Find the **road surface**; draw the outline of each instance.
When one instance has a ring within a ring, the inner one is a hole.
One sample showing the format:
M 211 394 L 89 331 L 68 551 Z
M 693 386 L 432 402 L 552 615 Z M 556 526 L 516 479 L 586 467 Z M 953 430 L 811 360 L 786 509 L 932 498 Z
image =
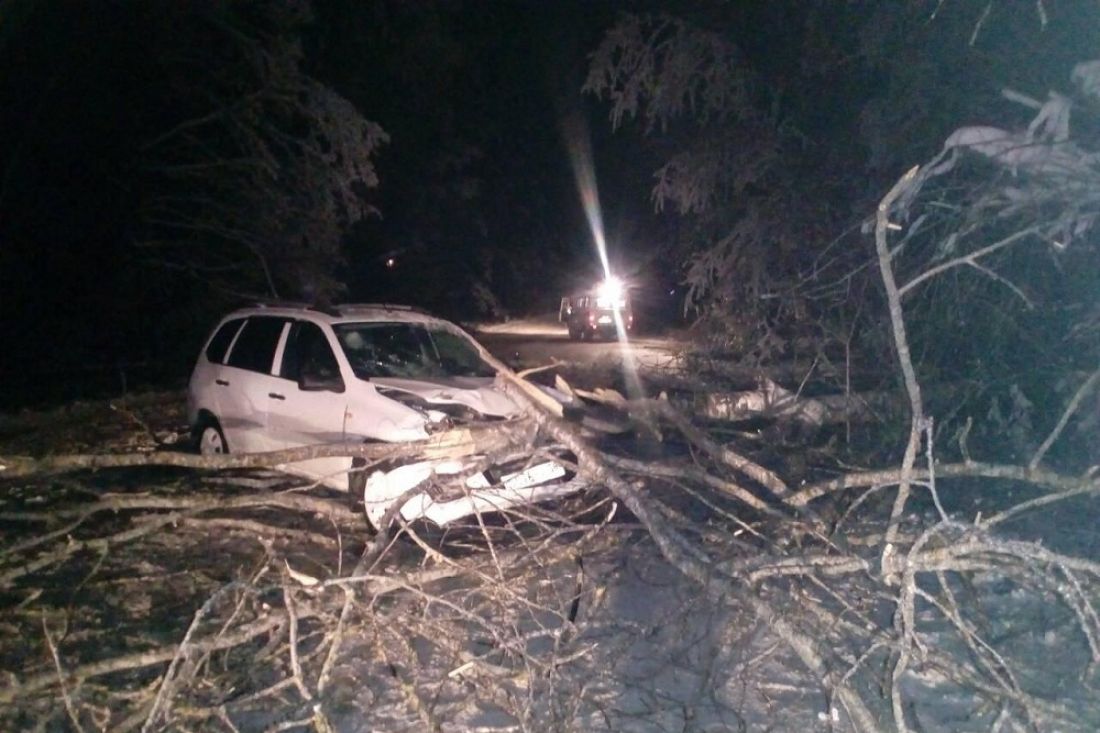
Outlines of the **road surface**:
M 617 340 L 595 341 L 571 341 L 564 325 L 546 318 L 509 321 L 505 323 L 484 325 L 477 328 L 475 335 L 494 355 L 511 364 L 524 368 L 551 363 L 556 360 L 581 364 L 601 362 L 605 363 L 633 359 L 639 368 L 673 367 L 679 364 L 683 343 L 674 337 L 632 336 L 624 343 Z

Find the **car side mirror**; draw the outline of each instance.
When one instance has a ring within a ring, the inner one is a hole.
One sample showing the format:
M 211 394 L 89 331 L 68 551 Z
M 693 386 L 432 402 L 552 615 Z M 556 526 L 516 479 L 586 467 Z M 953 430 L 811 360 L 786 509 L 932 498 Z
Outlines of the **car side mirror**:
M 299 377 L 298 384 L 300 390 L 313 392 L 322 391 L 328 391 L 337 393 L 341 393 L 345 391 L 345 387 L 341 377 L 307 373 L 303 372 Z

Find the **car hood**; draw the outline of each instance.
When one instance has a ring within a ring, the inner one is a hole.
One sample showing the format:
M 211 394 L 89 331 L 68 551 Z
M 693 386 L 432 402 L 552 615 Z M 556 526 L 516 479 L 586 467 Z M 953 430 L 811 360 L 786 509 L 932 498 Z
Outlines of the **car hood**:
M 452 377 L 425 379 L 414 379 L 383 377 L 372 377 L 370 381 L 376 388 L 392 389 L 410 393 L 429 403 L 440 404 L 459 404 L 470 408 L 483 415 L 497 417 L 512 417 L 520 411 L 517 405 L 507 396 L 495 387 L 493 377 Z

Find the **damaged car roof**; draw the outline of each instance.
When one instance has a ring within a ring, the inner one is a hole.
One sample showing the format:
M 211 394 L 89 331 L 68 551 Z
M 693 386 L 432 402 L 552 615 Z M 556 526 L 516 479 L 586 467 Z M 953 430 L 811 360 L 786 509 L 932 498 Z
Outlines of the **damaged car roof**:
M 393 321 L 413 323 L 452 325 L 448 322 L 438 318 L 424 310 L 413 306 L 379 303 L 358 303 L 323 306 L 307 303 L 275 301 L 277 302 L 259 302 L 255 306 L 272 315 L 299 316 L 305 313 L 315 316 L 333 324 L 356 322 L 389 322 Z

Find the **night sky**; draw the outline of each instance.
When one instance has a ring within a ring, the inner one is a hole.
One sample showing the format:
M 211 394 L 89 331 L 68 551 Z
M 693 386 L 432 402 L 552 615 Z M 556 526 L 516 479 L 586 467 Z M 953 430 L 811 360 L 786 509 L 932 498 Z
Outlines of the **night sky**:
M 719 29 L 739 45 L 765 88 L 780 89 L 767 103 L 795 122 L 814 155 L 804 174 L 821 177 L 819 192 L 838 222 L 849 222 L 900 166 L 929 156 L 950 129 L 982 104 L 997 106 L 1000 77 L 1040 94 L 1092 45 L 1061 43 L 1058 16 L 1030 50 L 1009 34 L 967 47 L 975 3 L 948 3 L 962 18 L 918 26 L 944 43 L 971 74 L 960 76 L 945 53 L 942 70 L 959 88 L 947 96 L 942 79 L 927 78 L 907 93 L 885 63 L 867 61 L 870 9 L 862 3 L 642 2 L 416 2 L 316 1 L 307 19 L 292 26 L 302 72 L 343 97 L 390 136 L 371 156 L 380 185 L 363 192 L 376 213 L 347 228 L 340 242 L 338 278 L 347 287 L 340 300 L 414 302 L 457 320 L 551 312 L 562 294 L 598 276 L 599 268 L 574 182 L 566 141 L 583 137 L 591 148 L 612 259 L 648 293 L 667 293 L 683 275 L 684 262 L 669 244 L 684 235 L 685 220 L 672 211 L 656 213 L 650 195 L 656 166 L 693 133 L 684 127 L 645 137 L 636 123 L 612 130 L 607 102 L 581 93 L 591 53 L 622 12 L 663 10 Z M 146 146 L 174 125 L 229 103 L 234 91 L 234 54 L 223 38 L 264 28 L 255 4 L 6 0 L 0 6 L 0 318 L 8 341 L 1 369 L 4 403 L 19 403 L 45 375 L 60 375 L 74 384 L 65 394 L 80 395 L 86 373 L 116 384 L 119 364 L 138 364 L 150 380 L 177 380 L 188 371 L 198 344 L 217 315 L 262 291 L 216 286 L 146 243 L 152 236 L 140 213 L 160 181 L 148 172 Z M 858 139 L 868 100 L 888 92 L 905 99 L 932 96 L 920 130 L 903 130 L 885 159 Z M 1005 60 L 1009 51 L 1043 61 L 1027 64 Z M 813 67 L 819 53 L 835 62 L 819 74 Z M 821 53 L 810 27 L 834 45 Z M 800 26 L 801 7 L 814 24 Z

